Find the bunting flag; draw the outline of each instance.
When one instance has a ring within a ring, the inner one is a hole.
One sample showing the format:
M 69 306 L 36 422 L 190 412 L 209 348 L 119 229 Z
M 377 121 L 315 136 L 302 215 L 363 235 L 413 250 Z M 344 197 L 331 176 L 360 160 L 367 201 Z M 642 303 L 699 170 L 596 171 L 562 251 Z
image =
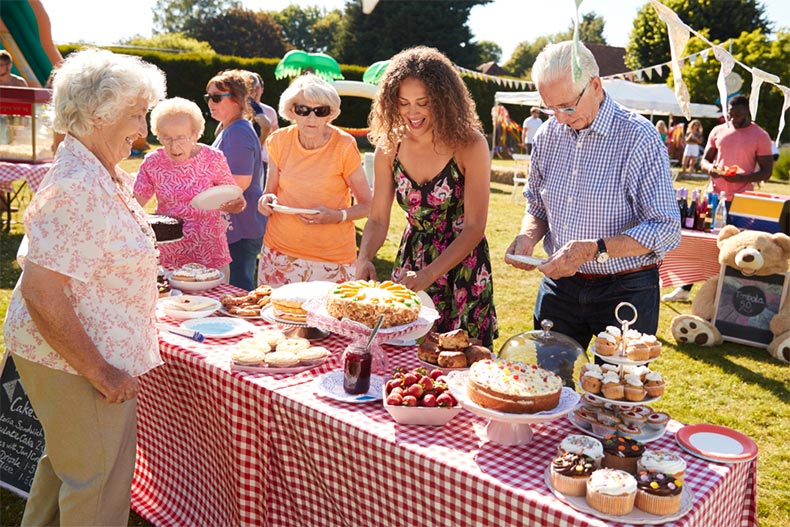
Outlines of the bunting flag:
M 670 46 L 672 69 L 674 77 L 675 90 L 675 96 L 683 114 L 687 119 L 691 119 L 690 104 L 690 95 L 687 87 L 682 77 L 682 70 L 681 57 L 683 52 L 690 37 L 690 33 L 689 29 L 678 17 L 675 12 L 659 2 L 658 0 L 650 0 L 659 17 L 667 26 Z
M 790 106 L 790 88 L 783 86 L 779 86 L 780 90 L 784 93 L 784 100 L 781 113 L 780 114 L 780 118 L 778 130 L 776 138 L 777 146 L 779 145 L 779 139 L 784 128 L 785 124 L 785 114 Z
M 727 100 L 728 92 L 726 84 L 726 78 L 732 71 L 734 64 L 734 58 L 725 50 L 719 46 L 714 46 L 714 56 L 720 61 L 721 65 L 717 81 L 717 85 L 722 108 L 722 114 L 725 120 L 728 121 L 728 109 Z
M 580 55 L 579 28 L 580 25 L 579 20 L 579 8 L 583 1 L 584 0 L 575 0 L 575 18 L 573 36 L 572 61 L 572 74 L 573 82 L 576 83 L 581 80 L 582 71 Z
M 749 103 L 752 120 L 756 119 L 759 96 L 760 88 L 764 81 L 765 81 L 777 84 L 780 80 L 778 76 L 771 74 L 757 68 L 752 68 L 751 72 L 753 76 Z

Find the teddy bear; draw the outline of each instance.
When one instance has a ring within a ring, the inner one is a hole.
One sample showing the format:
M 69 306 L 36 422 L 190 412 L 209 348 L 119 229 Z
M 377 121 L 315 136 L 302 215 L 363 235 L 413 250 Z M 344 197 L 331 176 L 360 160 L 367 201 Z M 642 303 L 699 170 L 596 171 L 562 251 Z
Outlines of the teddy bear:
M 765 276 L 787 272 L 790 261 L 790 236 L 782 233 L 772 234 L 760 231 L 748 230 L 743 231 L 729 224 L 720 231 L 717 242 L 719 249 L 719 263 L 736 269 L 746 276 Z M 719 279 L 718 275 L 707 280 L 700 289 L 693 300 L 691 314 L 683 314 L 672 318 L 670 330 L 677 343 L 693 343 L 703 346 L 716 346 L 723 342 L 722 335 L 713 323 L 716 306 L 715 300 Z M 773 338 L 768 347 L 771 356 L 785 362 L 790 362 L 790 298 L 785 300 L 778 313 L 771 318 L 769 325 Z

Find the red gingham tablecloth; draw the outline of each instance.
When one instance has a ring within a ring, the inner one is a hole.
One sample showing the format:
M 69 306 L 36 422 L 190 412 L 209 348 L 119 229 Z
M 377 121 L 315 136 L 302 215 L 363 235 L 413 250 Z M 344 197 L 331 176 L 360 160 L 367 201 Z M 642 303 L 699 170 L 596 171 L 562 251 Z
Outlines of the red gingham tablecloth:
M 12 183 L 18 179 L 24 178 L 34 193 L 37 191 L 40 184 L 46 174 L 49 170 L 52 164 L 50 163 L 32 164 L 18 163 L 0 162 L 0 192 L 12 192 Z
M 211 340 L 203 345 L 171 334 L 159 337 L 165 365 L 144 376 L 138 411 L 138 457 L 132 495 L 133 509 L 158 527 L 191 525 L 358 526 L 430 525 L 477 526 L 491 525 L 604 526 L 613 524 L 576 511 L 555 498 L 544 482 L 543 473 L 562 438 L 578 431 L 565 419 L 532 427 L 535 433 L 532 443 L 522 446 L 503 446 L 486 441 L 485 420 L 465 411 L 441 428 L 395 424 L 380 403 L 348 404 L 315 395 L 314 378 L 340 367 L 340 355 L 349 339 L 335 335 L 316 342 L 334 353 L 327 362 L 318 368 L 290 376 L 249 374 L 230 371 L 227 347 L 241 338 Z M 683 425 L 672 420 L 668 433 L 648 447 L 668 449 L 681 454 L 688 463 L 685 482 L 696 495 L 691 512 L 670 526 L 756 526 L 756 461 L 730 465 L 711 463 L 684 453 L 674 441 L 674 432 Z M 417 366 L 415 349 L 386 346 L 390 366 Z M 233 289 L 228 285 L 212 290 L 212 296 Z
M 682 230 L 682 238 L 679 246 L 666 254 L 662 264 L 659 269 L 659 273 L 662 287 L 672 287 L 704 281 L 719 274 L 720 266 L 718 259 L 719 252 L 717 244 L 717 235 L 698 231 Z

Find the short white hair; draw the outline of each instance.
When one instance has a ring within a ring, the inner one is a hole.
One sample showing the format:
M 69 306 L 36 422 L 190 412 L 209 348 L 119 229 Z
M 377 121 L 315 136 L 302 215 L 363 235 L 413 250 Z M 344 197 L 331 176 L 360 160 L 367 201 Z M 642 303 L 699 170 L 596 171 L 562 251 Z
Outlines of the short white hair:
M 301 95 L 308 101 L 322 105 L 330 106 L 331 110 L 331 121 L 339 116 L 341 100 L 337 91 L 333 85 L 326 81 L 312 74 L 306 74 L 300 76 L 290 84 L 290 85 L 281 95 L 279 103 L 279 113 L 282 118 L 291 122 L 295 122 L 296 118 L 293 112 L 294 100 Z
M 549 44 L 543 49 L 534 62 L 531 73 L 532 80 L 539 89 L 542 83 L 549 83 L 566 78 L 572 78 L 572 54 L 574 45 L 574 41 L 565 41 L 557 43 Z M 583 43 L 579 41 L 579 54 L 581 69 L 581 75 L 579 80 L 573 83 L 575 88 L 579 91 L 583 89 L 592 78 L 599 76 L 599 67 L 593 54 Z
M 144 61 L 139 57 L 116 54 L 106 50 L 88 49 L 70 54 L 55 72 L 53 83 L 54 130 L 58 132 L 81 136 L 90 135 L 100 120 L 110 124 L 117 122 L 126 109 L 136 104 L 138 98 L 145 100 L 149 109 L 166 96 L 166 75 L 157 67 Z
M 202 136 L 205 128 L 205 119 L 198 105 L 192 101 L 179 97 L 166 99 L 158 103 L 153 109 L 150 116 L 151 130 L 155 136 L 159 137 L 159 125 L 162 119 L 175 116 L 183 116 L 189 118 L 193 129 L 197 133 L 198 137 Z

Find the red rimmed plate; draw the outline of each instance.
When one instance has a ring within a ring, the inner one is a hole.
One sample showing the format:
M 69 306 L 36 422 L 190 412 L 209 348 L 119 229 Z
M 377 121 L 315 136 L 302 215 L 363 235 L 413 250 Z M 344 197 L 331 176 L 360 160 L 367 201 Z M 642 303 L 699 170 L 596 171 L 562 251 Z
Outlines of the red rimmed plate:
M 737 463 L 749 461 L 758 455 L 758 448 L 755 442 L 743 433 L 723 426 L 707 424 L 697 424 L 695 425 L 688 425 L 678 430 L 675 435 L 676 441 L 683 449 L 692 454 L 710 461 L 728 463 Z

